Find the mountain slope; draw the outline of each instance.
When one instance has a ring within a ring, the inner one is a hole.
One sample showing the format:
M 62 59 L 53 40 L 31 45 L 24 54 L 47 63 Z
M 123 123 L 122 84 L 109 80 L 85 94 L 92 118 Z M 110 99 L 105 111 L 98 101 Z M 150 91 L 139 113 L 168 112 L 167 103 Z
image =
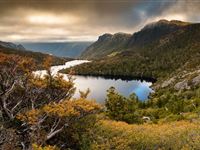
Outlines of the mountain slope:
M 166 21 L 168 20 L 160 20 L 157 22 L 155 22 L 148 24 L 142 29 L 140 31 L 133 34 L 128 43 L 128 46 L 126 47 L 130 48 L 136 46 L 142 46 L 146 44 L 148 44 L 163 37 L 176 31 L 183 28 L 184 27 L 190 24 L 190 23 L 178 21 L 176 20 Z
M 19 44 L 16 44 L 9 42 L 0 41 L 0 46 L 7 48 L 9 48 L 19 50 L 26 50 L 23 45 Z
M 52 57 L 53 59 L 53 63 L 54 65 L 59 64 L 63 64 L 67 61 L 72 60 L 69 58 L 63 58 L 52 56 L 48 54 L 44 54 L 39 52 L 35 52 L 20 50 L 4 47 L 0 45 L 0 56 L 1 54 L 12 55 L 16 55 L 28 58 L 32 58 L 35 62 L 38 67 L 41 67 L 42 63 L 44 62 L 47 57 Z
M 133 34 L 132 35 L 123 33 L 118 33 L 113 35 L 109 34 L 105 34 L 99 37 L 99 38 L 96 42 L 91 45 L 83 52 L 81 56 L 82 58 L 93 59 L 104 57 L 105 57 L 113 53 L 114 54 L 130 49 L 130 50 L 139 49 L 150 43 L 155 41 L 176 31 L 184 28 L 189 25 L 190 25 L 190 23 L 178 21 L 176 20 L 169 21 L 165 20 L 160 20 L 160 21 L 152 23 L 147 25 L 142 29 L 140 31 Z
M 146 41 L 142 38 L 146 36 L 140 36 L 136 39 L 142 43 L 147 43 L 145 44 L 129 44 L 124 47 L 120 51 L 115 51 L 116 55 L 110 55 L 113 53 L 109 53 L 101 57 L 97 57 L 92 63 L 85 64 L 75 67 L 74 70 L 77 74 L 96 75 L 112 75 L 131 76 L 148 77 L 159 78 L 163 78 L 181 67 L 186 66 L 190 68 L 194 67 L 199 64 L 200 56 L 200 24 L 181 23 L 177 29 L 173 30 L 166 34 L 160 34 L 154 38 L 152 34 L 151 42 Z M 144 29 L 136 34 L 142 34 L 147 29 Z M 169 22 L 170 26 L 174 26 L 174 21 L 173 23 Z M 149 33 L 150 31 L 153 33 L 155 28 L 147 32 Z M 157 32 L 159 33 L 159 27 L 156 27 Z
M 99 37 L 97 41 L 88 47 L 81 55 L 82 58 L 91 58 L 102 57 L 109 54 L 113 52 L 117 52 L 118 51 L 128 44 L 128 41 L 131 36 L 131 34 L 119 33 L 117 33 L 113 35 L 111 34 L 105 34 Z

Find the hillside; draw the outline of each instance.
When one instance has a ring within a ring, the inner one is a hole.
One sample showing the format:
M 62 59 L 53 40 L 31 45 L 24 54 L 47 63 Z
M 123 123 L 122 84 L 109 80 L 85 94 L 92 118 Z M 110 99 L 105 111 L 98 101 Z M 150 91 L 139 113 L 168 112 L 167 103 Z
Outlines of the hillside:
M 99 39 L 91 45 L 83 52 L 81 56 L 82 58 L 93 59 L 109 56 L 109 54 L 113 54 L 120 53 L 120 52 L 128 50 L 128 49 L 133 50 L 138 50 L 143 47 L 143 46 L 160 39 L 167 35 L 172 33 L 180 29 L 182 29 L 186 26 L 190 25 L 190 23 L 178 21 L 176 20 L 169 21 L 165 20 L 159 20 L 161 21 L 151 23 L 146 25 L 146 26 L 139 31 L 133 34 L 117 33 L 113 35 L 111 34 L 105 34 L 99 37 Z
M 7 48 L 9 48 L 19 50 L 26 50 L 23 45 L 19 44 L 16 44 L 9 42 L 0 41 L 0 46 Z
M 131 34 L 119 33 L 114 34 L 114 35 L 106 33 L 106 34 L 103 35 L 99 37 L 97 41 L 91 45 L 81 54 L 81 58 L 88 58 L 86 59 L 92 58 L 96 58 L 106 56 L 111 53 L 113 52 L 114 53 L 119 51 L 128 44 L 128 41 L 131 36 Z
M 41 67 L 41 65 L 45 60 L 46 58 L 50 56 L 51 57 L 53 58 L 53 63 L 54 65 L 58 64 L 62 64 L 66 62 L 67 61 L 71 60 L 71 58 L 62 58 L 53 56 L 46 54 L 45 54 L 38 52 L 34 52 L 23 50 L 20 49 L 20 50 L 7 47 L 4 47 L 0 45 L 0 56 L 2 52 L 2 54 L 10 55 L 13 55 L 20 56 L 33 59 L 38 66 L 39 67 Z
M 125 42 L 121 42 L 126 44 L 118 50 L 113 51 L 105 48 L 106 52 L 102 52 L 101 55 L 99 49 L 95 49 L 91 50 L 90 47 L 99 43 L 99 40 L 92 45 L 83 53 L 82 57 L 87 58 L 94 59 L 92 63 L 85 64 L 75 67 L 74 70 L 77 74 L 94 75 L 114 75 L 144 77 L 163 78 L 186 64 L 191 68 L 199 64 L 200 52 L 200 31 L 200 24 L 187 23 L 176 21 L 165 21 L 161 20 L 159 22 L 145 26 L 142 30 L 132 35 L 129 40 Z M 85 55 L 89 49 L 95 54 L 92 55 Z
M 45 53 L 55 55 L 53 56 L 64 57 L 68 57 L 75 58 L 80 56 L 80 55 L 85 49 L 87 47 L 92 43 L 90 42 L 28 42 L 22 42 L 24 43 L 20 43 L 28 50 L 30 50 L 32 51 Z

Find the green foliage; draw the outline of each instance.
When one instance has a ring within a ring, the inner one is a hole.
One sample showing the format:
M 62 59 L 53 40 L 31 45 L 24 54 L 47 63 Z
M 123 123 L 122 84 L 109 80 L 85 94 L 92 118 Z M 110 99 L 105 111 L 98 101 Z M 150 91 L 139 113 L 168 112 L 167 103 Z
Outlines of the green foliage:
M 185 67 L 186 68 L 193 68 L 199 64 L 200 57 L 199 52 L 200 47 L 199 43 L 200 35 L 199 31 L 200 29 L 200 24 L 193 24 L 183 27 L 179 30 L 172 32 L 153 41 L 147 44 L 136 46 L 128 47 L 128 44 L 119 50 L 115 50 L 114 52 L 120 52 L 112 57 L 107 57 L 107 55 L 98 59 L 97 57 L 90 63 L 80 65 L 73 68 L 75 74 L 86 75 L 91 75 L 114 76 L 144 77 L 159 78 L 163 78 L 167 76 L 178 69 L 182 68 L 183 71 Z M 61 72 L 67 73 L 71 69 L 66 69 Z M 94 53 L 100 53 L 97 49 Z M 151 38 L 155 38 L 153 34 Z M 109 54 L 113 54 L 112 50 Z
M 107 92 L 107 98 L 105 103 L 106 109 L 106 114 L 111 118 L 117 120 L 125 121 L 129 123 L 138 123 L 142 121 L 138 118 L 138 115 L 136 111 L 137 110 L 140 103 L 141 103 L 137 98 L 135 94 L 130 95 L 129 99 L 117 93 L 114 87 L 111 87 Z
M 123 96 L 116 92 L 115 88 L 111 87 L 108 91 L 106 102 L 105 104 L 106 108 L 106 115 L 110 117 L 112 119 L 117 120 L 124 121 L 128 123 L 140 123 L 147 122 L 151 123 L 176 121 L 181 120 L 188 120 L 197 119 L 199 115 L 200 103 L 199 93 L 199 89 L 200 88 L 196 87 L 191 90 L 181 91 L 177 91 L 170 89 L 158 90 L 156 93 L 152 94 L 150 99 L 146 101 L 142 102 L 137 100 L 137 98 L 134 94 L 129 96 L 128 98 Z

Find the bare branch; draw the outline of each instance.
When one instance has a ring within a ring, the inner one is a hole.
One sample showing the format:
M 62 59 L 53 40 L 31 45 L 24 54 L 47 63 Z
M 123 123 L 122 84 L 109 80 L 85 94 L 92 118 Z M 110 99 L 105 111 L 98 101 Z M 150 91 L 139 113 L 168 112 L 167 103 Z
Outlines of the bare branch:
M 64 128 L 64 126 L 61 127 L 61 128 L 54 131 L 55 132 L 50 132 L 47 136 L 46 140 L 48 140 L 55 136 L 57 134 L 61 132 Z
M 19 105 L 23 102 L 22 101 L 21 99 L 11 110 L 12 113 L 18 106 Z

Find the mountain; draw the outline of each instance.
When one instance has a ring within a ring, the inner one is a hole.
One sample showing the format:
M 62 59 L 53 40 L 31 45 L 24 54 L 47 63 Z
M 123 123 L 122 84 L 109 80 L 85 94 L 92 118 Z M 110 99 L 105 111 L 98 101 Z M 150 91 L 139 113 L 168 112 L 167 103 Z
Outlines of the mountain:
M 165 20 L 159 20 L 161 21 L 151 23 L 147 25 L 142 29 L 140 31 L 133 34 L 118 33 L 113 35 L 111 34 L 105 34 L 99 37 L 99 39 L 94 43 L 87 48 L 81 55 L 82 58 L 93 59 L 108 56 L 108 55 L 113 53 L 114 55 L 120 52 L 128 49 L 132 49 L 136 48 L 137 49 L 144 46 L 145 45 L 157 40 L 165 36 L 185 27 L 186 26 L 190 25 L 190 23 L 173 20 L 169 21 Z
M 7 48 L 9 48 L 19 50 L 26 50 L 23 45 L 19 44 L 16 44 L 9 42 L 0 41 L 0 46 Z
M 44 43 L 38 42 L 39 43 L 34 42 L 31 42 L 27 43 L 21 43 L 27 50 L 31 50 L 32 51 L 45 53 L 55 55 L 53 56 L 66 57 L 74 57 L 72 58 L 78 57 L 85 48 L 89 46 L 92 42 L 58 42 L 54 43 L 42 42 Z
M 113 35 L 107 33 L 99 37 L 97 41 L 88 47 L 81 55 L 82 58 L 92 58 L 101 57 L 109 54 L 110 53 L 118 51 L 127 45 L 129 43 L 127 43 L 131 36 L 131 34 L 121 33 L 117 33 Z
M 190 23 L 178 21 L 172 20 L 174 21 L 161 20 L 151 24 L 149 24 L 139 31 L 130 36 L 124 35 L 120 38 L 123 39 L 121 44 L 118 40 L 113 41 L 111 40 L 113 35 L 106 36 L 102 41 L 102 36 L 94 43 L 84 51 L 81 58 L 93 59 L 93 62 L 74 67 L 74 71 L 78 74 L 87 75 L 118 75 L 122 76 L 143 77 L 147 77 L 159 79 L 164 78 L 178 69 L 184 70 L 184 68 L 193 68 L 199 65 L 200 55 L 200 23 Z M 109 45 L 110 41 L 113 43 L 117 43 L 117 45 Z M 96 45 L 103 43 L 99 47 Z M 62 72 L 68 72 L 66 70 Z M 114 49 L 116 47 L 119 49 Z
M 148 24 L 142 29 L 138 32 L 134 33 L 130 39 L 129 38 L 128 44 L 128 48 L 130 48 L 136 46 L 143 46 L 144 44 L 148 44 L 163 37 L 180 29 L 190 24 L 190 23 L 178 21 L 176 20 L 166 21 L 168 20 L 160 20 L 157 22 L 155 22 Z

